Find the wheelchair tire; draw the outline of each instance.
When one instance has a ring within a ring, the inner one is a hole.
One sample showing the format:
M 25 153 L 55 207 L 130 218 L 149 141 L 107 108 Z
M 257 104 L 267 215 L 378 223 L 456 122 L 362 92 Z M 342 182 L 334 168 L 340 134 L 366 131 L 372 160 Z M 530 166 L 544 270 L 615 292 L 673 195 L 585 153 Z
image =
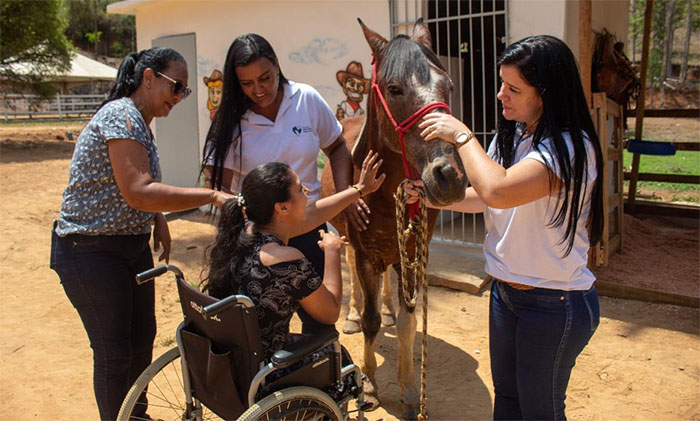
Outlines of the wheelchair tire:
M 197 420 L 222 420 L 218 416 L 194 399 L 195 410 L 186 415 L 185 395 L 182 377 L 182 369 L 179 350 L 176 346 L 165 353 L 148 366 L 135 382 L 127 394 L 121 407 L 117 420 L 122 421 L 160 419 Z M 145 389 L 148 402 L 147 411 L 144 412 L 144 403 L 138 401 Z M 201 416 L 197 415 L 198 411 L 201 407 Z
M 238 418 L 238 421 L 273 420 L 279 421 L 286 420 L 327 420 L 336 421 L 344 419 L 340 408 L 332 398 L 321 390 L 310 387 L 298 386 L 280 390 L 269 395 L 257 402 Z

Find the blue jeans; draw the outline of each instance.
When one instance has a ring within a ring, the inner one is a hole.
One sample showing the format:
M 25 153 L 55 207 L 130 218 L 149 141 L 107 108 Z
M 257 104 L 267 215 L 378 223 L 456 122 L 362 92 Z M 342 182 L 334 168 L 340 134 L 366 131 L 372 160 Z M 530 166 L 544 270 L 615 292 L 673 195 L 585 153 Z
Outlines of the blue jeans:
M 577 357 L 591 338 L 599 323 L 599 304 L 597 295 L 594 287 L 586 291 L 567 291 L 538 288 L 530 290 L 518 290 L 502 282 L 494 280 L 491 290 L 489 321 L 489 337 L 492 375 L 495 390 L 494 419 L 499 420 L 527 419 L 550 420 L 565 420 L 565 401 L 567 385 Z
M 54 231 L 52 235 L 51 258 L 51 268 L 57 272 L 67 296 L 78 312 L 88 336 L 93 353 L 94 366 L 93 377 L 94 390 L 101 420 L 115 420 L 123 400 L 135 380 L 150 363 L 156 330 L 154 303 L 154 282 L 136 285 L 135 275 L 153 266 L 148 234 L 106 236 L 68 235 L 60 238 Z

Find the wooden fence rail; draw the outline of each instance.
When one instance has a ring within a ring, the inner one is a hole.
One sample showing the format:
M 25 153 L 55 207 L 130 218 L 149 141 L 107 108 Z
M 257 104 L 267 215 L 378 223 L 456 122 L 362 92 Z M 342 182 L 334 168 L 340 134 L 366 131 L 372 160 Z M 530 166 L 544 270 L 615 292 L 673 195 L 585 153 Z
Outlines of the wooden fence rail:
M 58 94 L 54 97 L 48 100 L 36 95 L 8 94 L 0 95 L 0 112 L 6 122 L 12 119 L 19 119 L 41 117 L 39 118 L 54 117 L 60 119 L 74 117 L 88 116 L 92 114 L 106 98 L 106 95 L 66 95 Z

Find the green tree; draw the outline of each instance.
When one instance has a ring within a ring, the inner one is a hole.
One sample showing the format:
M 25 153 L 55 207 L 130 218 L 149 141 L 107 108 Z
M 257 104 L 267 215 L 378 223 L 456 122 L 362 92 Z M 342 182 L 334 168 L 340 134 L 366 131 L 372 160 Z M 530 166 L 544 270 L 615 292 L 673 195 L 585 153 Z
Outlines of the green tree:
M 54 90 L 40 79 L 43 75 L 69 70 L 72 52 L 72 47 L 65 35 L 67 22 L 63 14 L 61 0 L 26 1 L 20 0 L 1 0 L 0 5 L 0 77 L 7 86 L 15 90 L 28 89 L 48 97 Z M 15 67 L 20 64 L 27 70 L 20 71 Z
M 136 46 L 135 37 L 135 22 L 133 16 L 106 14 L 107 5 L 119 0 L 65 0 L 67 13 L 71 17 L 66 33 L 68 37 L 74 45 L 81 49 L 105 56 L 120 58 L 135 50 Z

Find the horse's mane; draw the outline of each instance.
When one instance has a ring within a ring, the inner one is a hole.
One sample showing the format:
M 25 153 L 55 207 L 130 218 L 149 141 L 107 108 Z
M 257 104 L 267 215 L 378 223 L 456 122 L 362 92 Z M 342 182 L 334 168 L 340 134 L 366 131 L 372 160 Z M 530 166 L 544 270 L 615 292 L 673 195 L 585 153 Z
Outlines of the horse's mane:
M 415 42 L 405 35 L 398 35 L 389 42 L 382 60 L 381 71 L 381 78 L 385 80 L 390 80 L 398 82 L 408 80 L 412 75 L 416 75 L 418 82 L 423 84 L 428 82 L 430 78 L 430 69 L 428 61 L 432 63 L 444 72 L 446 70 L 435 54 L 428 48 L 422 44 Z

